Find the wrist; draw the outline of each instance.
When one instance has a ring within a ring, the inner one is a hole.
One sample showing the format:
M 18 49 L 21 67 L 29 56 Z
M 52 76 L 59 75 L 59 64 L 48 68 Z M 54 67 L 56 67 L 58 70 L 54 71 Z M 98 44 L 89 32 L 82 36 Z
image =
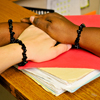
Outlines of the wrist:
M 20 35 L 29 25 L 30 24 L 18 22 L 14 22 L 13 25 L 13 30 L 16 34 L 15 33 L 14 37 L 16 40 Z
M 24 51 L 22 53 L 23 59 L 22 57 L 22 62 L 18 63 L 18 66 L 23 66 L 27 63 L 26 59 L 27 61 L 27 55 L 26 54 L 27 50 L 26 47 L 22 41 L 18 39 L 16 39 L 14 43 L 17 43 L 23 47 L 20 48 Z
M 24 51 L 22 53 L 23 59 L 22 57 L 22 62 L 18 63 L 19 66 L 23 66 L 27 63 L 26 58 L 27 60 L 26 52 L 26 50 L 27 52 L 26 47 L 22 41 L 18 39 L 16 39 L 12 36 L 16 33 L 13 32 L 13 25 L 12 24 L 13 22 L 10 18 L 8 21 L 9 26 L 10 38 L 10 43 L 17 43 L 23 47 L 20 48 Z
M 7 45 L 7 47 L 9 51 L 8 51 L 10 54 L 10 59 L 14 60 L 13 61 L 12 65 L 14 65 L 22 61 L 22 50 L 20 45 L 16 43 L 11 44 Z
M 74 25 L 72 27 L 72 31 L 70 33 L 70 44 L 74 45 L 75 43 L 75 41 L 77 37 L 77 31 L 79 27 L 80 26 Z
M 79 46 L 80 36 L 81 38 L 81 33 L 83 29 L 85 26 L 86 25 L 82 24 L 78 27 L 80 28 L 77 30 L 77 38 L 76 38 L 74 47 L 78 49 L 81 48 Z
M 22 54 L 21 46 L 15 43 L 14 44 L 10 44 L 5 46 L 0 47 L 1 56 L 0 57 L 1 61 L 0 66 L 1 66 L 0 73 L 1 73 L 10 67 L 20 62 L 21 62 L 22 55 L 21 52 Z

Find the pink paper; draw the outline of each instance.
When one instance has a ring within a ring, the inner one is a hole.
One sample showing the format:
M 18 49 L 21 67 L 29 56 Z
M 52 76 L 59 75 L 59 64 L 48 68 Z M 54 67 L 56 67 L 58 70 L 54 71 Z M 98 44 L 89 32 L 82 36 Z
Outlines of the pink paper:
M 83 23 L 87 26 L 85 27 L 100 27 L 100 15 L 78 15 L 76 16 L 65 16 L 65 18 L 66 18 L 75 24 L 80 25 Z
M 96 56 L 91 53 L 88 52 L 84 50 L 78 49 L 72 49 L 60 55 L 54 59 L 47 61 L 39 63 L 29 61 L 25 66 L 20 66 L 19 69 L 34 68 L 47 67 L 51 67 L 66 68 L 87 68 L 96 69 L 100 70 L 100 58 Z M 81 25 L 79 24 L 83 23 L 87 26 L 85 27 L 100 27 L 100 15 L 83 15 L 79 16 L 67 16 L 65 17 L 74 23 L 78 25 Z

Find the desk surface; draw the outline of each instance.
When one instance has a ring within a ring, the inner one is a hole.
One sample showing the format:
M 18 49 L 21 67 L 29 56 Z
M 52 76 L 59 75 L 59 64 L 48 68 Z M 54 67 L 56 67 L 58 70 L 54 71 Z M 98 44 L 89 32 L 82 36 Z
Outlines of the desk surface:
M 10 68 L 5 71 L 5 72 L 0 75 L 0 83 L 9 91 L 19 100 L 90 100 L 94 99 L 96 100 L 100 100 L 100 78 L 98 78 L 86 85 L 81 88 L 74 93 L 72 93 L 66 92 L 57 97 L 56 97 L 50 93 L 45 91 L 45 90 L 31 79 L 27 76 L 17 69 L 13 67 Z M 9 0 L 1 0 L 0 3 L 0 22 L 7 22 L 9 18 L 13 19 L 13 21 L 15 21 L 19 22 L 21 18 L 28 17 L 32 15 L 34 15 L 34 13 L 19 6 L 15 4 Z

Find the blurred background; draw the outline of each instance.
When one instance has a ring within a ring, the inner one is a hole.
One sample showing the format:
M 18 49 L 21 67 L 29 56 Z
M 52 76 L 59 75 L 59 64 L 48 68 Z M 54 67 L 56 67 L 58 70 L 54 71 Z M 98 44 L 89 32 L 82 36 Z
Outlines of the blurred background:
M 88 13 L 93 14 L 100 14 L 100 0 L 17 0 L 19 1 L 15 1 L 15 3 L 21 6 L 23 6 L 37 8 L 53 9 L 54 11 L 59 13 L 63 15 L 77 15 L 90 14 Z

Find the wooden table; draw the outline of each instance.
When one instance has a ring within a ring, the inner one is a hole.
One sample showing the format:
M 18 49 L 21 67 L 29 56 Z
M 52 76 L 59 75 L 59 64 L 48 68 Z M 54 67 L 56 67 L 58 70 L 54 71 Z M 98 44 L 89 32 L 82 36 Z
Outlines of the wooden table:
M 19 100 L 100 100 L 100 78 L 98 78 L 86 85 L 81 88 L 74 93 L 72 93 L 66 92 L 57 97 L 56 97 L 50 93 L 45 91 L 45 90 L 31 79 L 27 76 L 17 69 L 13 67 L 11 67 L 0 75 L 0 83 L 13 95 Z M 12 2 L 10 1 L 12 0 L 1 0 L 0 3 L 0 22 L 7 22 L 9 18 L 13 19 L 15 21 L 19 22 L 21 18 L 27 17 L 36 14 L 28 10 L 24 9 L 24 8 L 17 5 Z

